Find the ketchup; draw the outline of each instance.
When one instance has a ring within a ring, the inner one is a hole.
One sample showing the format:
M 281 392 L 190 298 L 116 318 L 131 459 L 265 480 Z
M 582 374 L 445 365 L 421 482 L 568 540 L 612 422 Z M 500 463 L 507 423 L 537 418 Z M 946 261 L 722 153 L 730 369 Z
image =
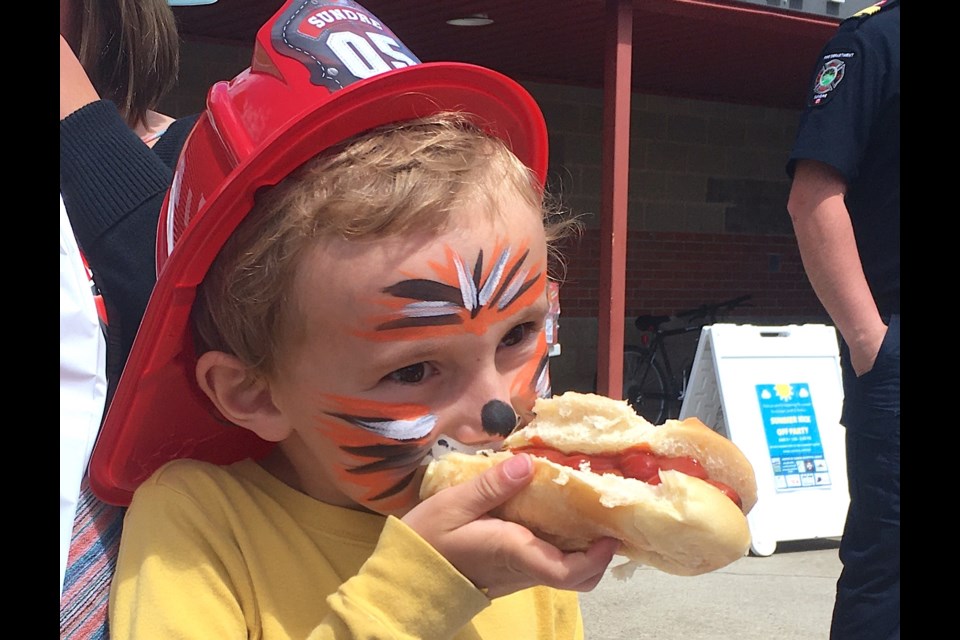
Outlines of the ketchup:
M 558 464 L 579 470 L 583 463 L 588 463 L 591 471 L 600 474 L 606 473 L 639 480 L 656 486 L 661 482 L 659 470 L 674 470 L 703 480 L 721 491 L 742 509 L 742 501 L 734 489 L 726 484 L 710 479 L 700 462 L 690 457 L 670 457 L 658 456 L 644 446 L 633 447 L 616 453 L 588 454 L 577 452 L 566 454 L 546 446 L 538 438 L 534 438 L 531 445 L 512 449 L 514 453 L 526 453 L 547 459 Z

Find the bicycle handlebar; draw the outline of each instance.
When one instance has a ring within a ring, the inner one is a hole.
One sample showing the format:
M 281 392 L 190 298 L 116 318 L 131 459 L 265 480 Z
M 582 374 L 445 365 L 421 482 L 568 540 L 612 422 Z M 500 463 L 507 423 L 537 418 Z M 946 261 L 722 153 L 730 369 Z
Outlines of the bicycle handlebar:
M 660 331 L 660 326 L 672 320 L 683 320 L 689 328 L 701 325 L 700 320 L 715 320 L 721 311 L 728 312 L 740 306 L 745 306 L 746 301 L 752 298 L 752 294 L 748 294 L 716 303 L 707 303 L 695 308 L 677 312 L 672 315 L 640 315 L 636 317 L 634 323 L 641 331 Z
M 673 316 L 680 319 L 694 320 L 697 319 L 715 317 L 719 312 L 724 311 L 728 312 L 740 306 L 744 306 L 745 302 L 752 298 L 752 294 L 746 294 L 731 299 L 720 302 L 703 304 L 695 308 L 677 312 Z

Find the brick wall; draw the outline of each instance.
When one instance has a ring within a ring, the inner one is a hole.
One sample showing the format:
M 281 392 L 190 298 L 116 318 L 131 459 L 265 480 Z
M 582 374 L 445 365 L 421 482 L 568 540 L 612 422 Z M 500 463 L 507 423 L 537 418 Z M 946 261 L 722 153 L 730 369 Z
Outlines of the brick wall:
M 816 316 L 823 311 L 805 276 L 794 237 L 744 234 L 722 234 L 636 231 L 629 233 L 627 242 L 626 313 L 631 316 L 647 313 L 665 314 L 747 294 L 753 294 L 751 314 L 787 318 Z M 562 250 L 567 262 L 561 290 L 562 313 L 568 317 L 596 317 L 598 307 L 600 235 L 598 230 L 586 230 L 582 236 L 565 241 Z

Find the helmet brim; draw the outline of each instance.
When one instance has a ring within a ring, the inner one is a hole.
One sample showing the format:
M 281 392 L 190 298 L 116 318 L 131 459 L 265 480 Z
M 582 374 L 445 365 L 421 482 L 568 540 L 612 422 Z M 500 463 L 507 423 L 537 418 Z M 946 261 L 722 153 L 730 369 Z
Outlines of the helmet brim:
M 423 63 L 380 75 L 342 89 L 317 106 L 293 118 L 253 149 L 233 168 L 223 155 L 210 108 L 203 114 L 187 142 L 164 207 L 158 238 L 162 266 L 143 320 L 90 461 L 90 483 L 96 494 L 107 503 L 127 505 L 138 485 L 165 463 L 176 458 L 193 458 L 220 464 L 264 456 L 273 445 L 221 418 L 195 381 L 196 357 L 190 320 L 196 289 L 229 236 L 251 210 L 257 189 L 275 184 L 321 151 L 369 129 L 449 111 L 464 113 L 489 133 L 503 140 L 543 184 L 547 166 L 547 133 L 543 117 L 534 99 L 518 83 L 490 69 L 462 63 Z M 167 217 L 175 218 L 176 200 L 194 197 L 183 190 L 189 177 L 183 173 L 194 168 L 198 171 L 224 171 L 225 176 L 192 216 L 178 222 Z M 177 223 L 175 249 L 163 259 Z M 207 103 L 215 103 L 218 87 L 214 87 Z

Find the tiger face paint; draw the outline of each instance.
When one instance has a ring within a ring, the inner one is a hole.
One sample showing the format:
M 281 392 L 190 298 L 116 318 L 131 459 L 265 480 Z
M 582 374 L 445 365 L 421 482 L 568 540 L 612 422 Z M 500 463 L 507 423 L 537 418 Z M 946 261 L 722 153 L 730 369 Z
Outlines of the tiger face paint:
M 547 310 L 547 251 L 540 213 L 516 197 L 502 197 L 498 216 L 464 207 L 455 230 L 439 234 L 420 234 L 369 241 L 326 240 L 307 255 L 296 278 L 294 298 L 306 328 L 304 337 L 285 351 L 270 393 L 295 435 L 278 445 L 296 471 L 304 491 L 324 502 L 400 516 L 416 504 L 423 463 L 438 440 L 455 441 L 459 446 L 495 448 L 506 434 L 512 409 L 515 421 L 528 422 L 536 396 L 545 394 L 547 346 L 543 328 Z M 491 419 L 491 403 L 499 407 Z
M 332 469 L 334 477 L 339 484 L 350 488 L 349 493 L 358 503 L 379 511 L 393 512 L 416 500 L 419 489 L 419 464 L 429 453 L 433 445 L 437 419 L 424 405 L 383 403 L 347 397 L 328 397 L 323 399 L 323 404 L 332 407 L 326 413 L 318 417 L 316 431 L 336 446 L 337 463 Z
M 375 329 L 361 334 L 375 341 L 421 339 L 466 331 L 478 334 L 486 332 L 492 323 L 522 306 L 528 306 L 545 292 L 546 280 L 544 271 L 531 272 L 531 265 L 527 264 L 530 249 L 500 244 L 486 263 L 483 249 L 479 250 L 472 265 L 450 247 L 446 247 L 445 262 L 431 262 L 429 266 L 436 276 L 429 278 L 412 277 L 386 287 L 383 292 L 387 296 L 383 305 L 392 308 L 390 312 L 374 319 Z

